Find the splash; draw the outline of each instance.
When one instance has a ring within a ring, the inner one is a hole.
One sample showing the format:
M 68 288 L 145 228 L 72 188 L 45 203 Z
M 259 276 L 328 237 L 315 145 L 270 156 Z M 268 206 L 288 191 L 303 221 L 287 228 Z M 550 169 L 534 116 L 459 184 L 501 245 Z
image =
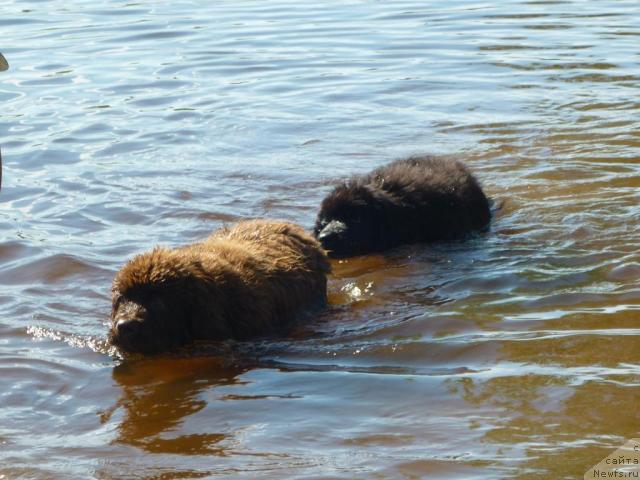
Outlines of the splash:
M 342 287 L 340 291 L 347 295 L 350 300 L 354 302 L 361 301 L 369 297 L 373 296 L 373 289 L 374 283 L 371 281 L 365 284 L 363 288 L 359 287 L 356 282 L 349 282 Z
M 122 358 L 117 349 L 108 343 L 106 339 L 92 336 L 86 336 L 66 333 L 56 330 L 44 327 L 36 326 L 29 326 L 26 333 L 36 339 L 45 339 L 59 342 L 63 342 L 74 348 L 87 348 L 97 353 L 111 356 L 117 358 Z

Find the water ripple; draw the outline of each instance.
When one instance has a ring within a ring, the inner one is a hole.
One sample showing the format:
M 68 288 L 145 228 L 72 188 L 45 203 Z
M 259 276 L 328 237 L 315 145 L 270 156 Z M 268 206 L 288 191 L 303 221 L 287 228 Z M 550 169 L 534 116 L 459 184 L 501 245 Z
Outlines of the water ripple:
M 636 2 L 514 1 L 508 6 L 472 0 L 449 2 L 263 2 L 223 3 L 159 2 L 151 6 L 115 0 L 107 9 L 84 2 L 9 2 L 2 5 L 3 52 L 12 67 L 0 75 L 0 138 L 4 166 L 0 208 L 0 363 L 3 406 L 0 477 L 69 478 L 191 478 L 219 476 L 370 478 L 575 478 L 638 432 L 637 406 L 640 287 L 640 182 L 637 53 L 640 20 Z M 311 227 L 319 201 L 339 179 L 414 152 L 456 154 L 471 166 L 496 205 L 491 231 L 462 243 L 405 247 L 392 252 L 336 262 L 329 284 L 330 309 L 295 328 L 290 338 L 208 345 L 153 359 L 122 358 L 105 343 L 112 276 L 127 258 L 156 244 L 177 245 L 200 239 L 225 223 L 248 217 L 278 217 Z

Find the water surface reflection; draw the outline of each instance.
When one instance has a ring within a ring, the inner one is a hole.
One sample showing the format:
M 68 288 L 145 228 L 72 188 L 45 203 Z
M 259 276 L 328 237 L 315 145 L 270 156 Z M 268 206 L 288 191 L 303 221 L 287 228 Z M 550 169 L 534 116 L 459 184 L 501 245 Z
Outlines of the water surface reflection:
M 576 478 L 638 431 L 637 399 L 640 290 L 640 133 L 637 59 L 640 16 L 636 1 L 513 1 L 506 5 L 468 0 L 449 2 L 241 2 L 143 4 L 113 1 L 108 10 L 85 2 L 52 0 L 38 5 L 10 0 L 2 5 L 3 50 L 12 67 L 0 76 L 0 141 L 4 171 L 0 205 L 0 444 L 0 475 L 9 478 L 374 478 Z M 223 353 L 124 361 L 105 346 L 111 279 L 125 259 L 158 243 L 173 246 L 195 241 L 228 222 L 250 217 L 284 218 L 311 227 L 318 204 L 336 180 L 406 154 L 458 154 L 474 170 L 497 206 L 491 231 L 467 242 L 402 248 L 390 253 L 336 262 L 330 285 L 331 308 L 298 326 L 290 337 L 229 346 Z

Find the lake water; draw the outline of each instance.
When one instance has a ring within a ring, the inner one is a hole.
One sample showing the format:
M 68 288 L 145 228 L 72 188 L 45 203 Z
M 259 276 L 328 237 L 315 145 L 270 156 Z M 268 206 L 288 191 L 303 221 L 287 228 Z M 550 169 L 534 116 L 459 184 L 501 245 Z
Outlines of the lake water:
M 230 2 L 119 2 L 6 0 L 0 3 L 0 48 L 11 68 L 0 74 L 0 137 L 4 166 L 0 214 L 0 479 L 194 479 L 198 478 L 437 479 L 575 479 L 640 431 L 640 14 L 637 0 L 427 1 Z M 490 233 L 466 242 L 403 248 L 389 253 L 336 262 L 329 286 L 331 306 L 285 339 L 198 349 L 188 356 L 123 361 L 105 346 L 111 279 L 126 259 L 159 243 L 172 246 L 198 240 L 225 223 L 248 217 L 281 217 L 311 228 L 319 202 L 336 180 L 412 153 L 457 154 L 472 168 L 498 207 Z

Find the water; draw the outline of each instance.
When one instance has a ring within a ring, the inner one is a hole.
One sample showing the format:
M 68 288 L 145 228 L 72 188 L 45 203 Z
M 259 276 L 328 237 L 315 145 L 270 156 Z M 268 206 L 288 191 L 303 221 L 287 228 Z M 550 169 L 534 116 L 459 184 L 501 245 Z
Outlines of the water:
M 639 431 L 640 159 L 640 12 L 636 0 L 575 1 L 325 2 L 110 2 L 108 8 L 90 1 L 3 1 L 0 48 L 11 68 L 0 74 L 0 140 L 4 164 L 0 216 L 0 478 L 70 479 L 281 478 L 406 478 L 523 479 L 576 478 Z M 414 153 L 457 154 L 469 164 L 499 206 L 490 233 L 468 242 L 403 248 L 388 254 L 336 262 L 330 284 L 331 308 L 283 340 L 222 346 L 219 352 L 200 347 L 189 356 L 123 361 L 105 346 L 111 278 L 127 258 L 156 244 L 178 245 L 199 239 L 223 224 L 245 217 L 280 217 L 311 227 L 320 201 L 336 179 Z

